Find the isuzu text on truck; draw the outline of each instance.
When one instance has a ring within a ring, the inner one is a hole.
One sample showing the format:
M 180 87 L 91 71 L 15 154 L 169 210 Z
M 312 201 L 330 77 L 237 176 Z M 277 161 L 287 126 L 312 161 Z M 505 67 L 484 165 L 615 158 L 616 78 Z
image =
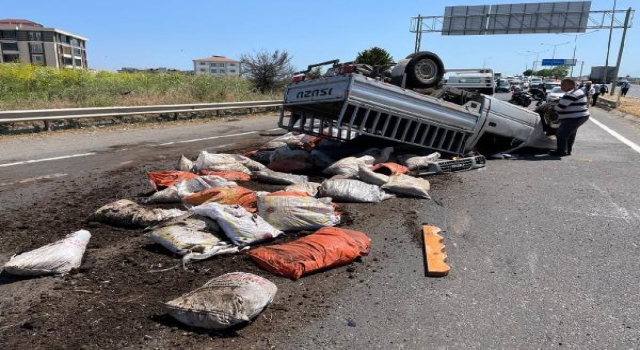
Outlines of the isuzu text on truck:
M 466 155 L 473 151 L 481 153 L 510 152 L 522 148 L 555 149 L 555 139 L 548 137 L 548 129 L 537 113 L 484 94 L 447 87 L 438 88 L 445 71 L 442 61 L 436 54 L 429 52 L 417 52 L 391 66 L 375 67 L 361 64 L 347 63 L 341 64 L 336 60 L 310 65 L 307 70 L 296 75 L 293 82 L 286 86 L 283 109 L 277 125 L 287 130 L 322 136 L 347 142 L 360 134 L 416 146 L 450 155 Z M 315 79 L 306 79 L 305 74 L 315 66 L 332 65 L 322 77 Z

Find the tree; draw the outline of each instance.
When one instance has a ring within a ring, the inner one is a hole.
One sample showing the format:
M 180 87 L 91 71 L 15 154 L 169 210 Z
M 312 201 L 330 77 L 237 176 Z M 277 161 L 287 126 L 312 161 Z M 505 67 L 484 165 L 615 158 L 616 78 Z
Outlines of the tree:
M 523 74 L 523 75 L 528 77 L 529 76 L 533 75 L 534 73 L 535 72 L 531 69 L 528 69 L 524 71 Z
M 241 54 L 240 59 L 242 69 L 241 74 L 251 80 L 255 88 L 262 93 L 268 92 L 282 88 L 293 74 L 294 69 L 290 62 L 292 58 L 287 51 L 281 51 L 277 50 L 271 53 L 263 50 L 252 54 Z
M 392 56 L 385 50 L 381 48 L 377 47 L 371 47 L 371 48 L 358 53 L 355 62 L 357 63 L 368 64 L 373 66 L 384 65 L 390 64 L 394 62 Z
M 540 70 L 534 73 L 538 76 L 547 77 L 549 77 L 562 78 L 566 76 L 568 72 L 568 68 L 565 66 L 558 66 L 553 68 Z

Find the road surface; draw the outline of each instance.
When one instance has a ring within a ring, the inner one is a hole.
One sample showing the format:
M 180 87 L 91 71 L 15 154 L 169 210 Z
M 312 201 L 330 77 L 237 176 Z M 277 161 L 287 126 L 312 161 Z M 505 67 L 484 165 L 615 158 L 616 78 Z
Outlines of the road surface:
M 576 348 L 638 348 L 640 344 L 640 235 L 640 201 L 637 194 L 640 183 L 640 124 L 592 108 L 593 119 L 580 129 L 573 156 L 560 159 L 530 156 L 522 159 L 491 160 L 485 169 L 430 178 L 432 200 L 397 198 L 378 204 L 342 204 L 346 227 L 361 230 L 372 238 L 372 252 L 360 262 L 311 275 L 295 281 L 270 275 L 240 255 L 202 261 L 189 270 L 175 269 L 160 273 L 148 272 L 172 266 L 176 261 L 145 239 L 141 232 L 98 225 L 87 226 L 94 233 L 87 255 L 95 259 L 93 267 L 74 276 L 21 279 L 0 275 L 0 341 L 10 348 L 212 348 L 341 349 Z M 144 171 L 169 169 L 183 153 L 193 158 L 201 149 L 237 151 L 271 138 L 275 117 L 213 124 L 167 126 L 152 130 L 140 129 L 0 139 L 2 150 L 0 188 L 4 233 L 0 239 L 0 263 L 16 251 L 30 249 L 83 226 L 80 219 L 104 203 L 123 197 L 140 198 L 148 191 Z M 170 319 L 160 304 L 203 284 L 213 276 L 238 270 L 260 274 L 279 285 L 275 302 L 252 323 L 228 333 L 209 333 L 185 328 Z M 446 278 L 424 277 L 422 249 L 418 235 L 422 222 L 441 227 L 452 271 Z

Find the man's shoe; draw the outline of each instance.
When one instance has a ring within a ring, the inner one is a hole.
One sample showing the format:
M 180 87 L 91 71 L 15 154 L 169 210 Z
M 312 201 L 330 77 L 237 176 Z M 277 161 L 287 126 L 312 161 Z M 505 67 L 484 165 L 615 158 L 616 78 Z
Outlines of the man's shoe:
M 550 151 L 548 154 L 551 156 L 558 157 L 562 157 L 567 155 L 568 154 L 564 152 L 554 151 Z

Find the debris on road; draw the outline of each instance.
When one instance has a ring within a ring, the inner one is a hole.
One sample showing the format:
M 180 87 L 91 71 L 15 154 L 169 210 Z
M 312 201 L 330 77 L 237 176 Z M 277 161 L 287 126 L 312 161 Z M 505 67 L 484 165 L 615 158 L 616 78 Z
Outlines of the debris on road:
M 444 251 L 446 247 L 442 244 L 443 238 L 439 233 L 442 231 L 437 226 L 423 225 L 423 237 L 425 253 L 426 271 L 427 276 L 434 277 L 442 277 L 448 275 L 450 268 L 448 264 L 446 264 L 447 259 L 447 255 Z
M 197 327 L 212 330 L 221 330 L 245 322 L 249 321 L 262 312 L 265 307 L 272 302 L 277 291 L 277 286 L 269 280 L 253 274 L 240 272 L 235 272 L 222 275 L 209 281 L 201 287 L 165 303 L 169 315 L 184 324 L 193 327 Z
M 367 235 L 359 231 L 336 228 L 322 228 L 309 235 L 288 243 L 260 247 L 250 250 L 247 254 L 262 268 L 275 274 L 291 278 L 297 279 L 306 274 L 323 269 L 350 264 L 354 259 L 368 254 L 371 241 Z
M 90 232 L 86 230 L 80 230 L 66 236 L 62 239 L 31 251 L 14 256 L 3 266 L 3 270 L 10 274 L 24 276 L 34 276 L 52 274 L 64 274 L 80 267 L 85 250 L 91 236 Z
M 148 227 L 159 223 L 165 220 L 181 216 L 186 212 L 178 209 L 164 209 L 154 208 L 148 209 L 128 199 L 123 199 L 109 203 L 99 208 L 85 219 L 87 222 L 95 221 L 117 226 L 128 227 Z

